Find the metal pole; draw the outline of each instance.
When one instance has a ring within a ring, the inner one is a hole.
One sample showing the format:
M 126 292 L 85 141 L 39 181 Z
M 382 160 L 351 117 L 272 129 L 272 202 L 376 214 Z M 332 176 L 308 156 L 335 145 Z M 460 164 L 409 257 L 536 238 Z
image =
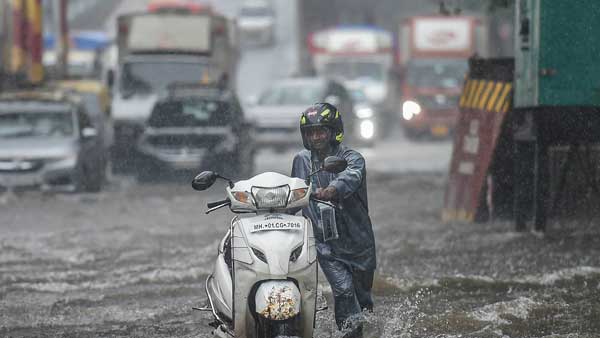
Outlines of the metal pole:
M 68 42 L 69 38 L 68 34 L 67 7 L 67 0 L 53 0 L 52 5 L 53 23 L 53 27 L 55 39 L 56 65 L 56 74 L 58 78 L 65 78 L 67 74 L 68 52 L 69 47 Z

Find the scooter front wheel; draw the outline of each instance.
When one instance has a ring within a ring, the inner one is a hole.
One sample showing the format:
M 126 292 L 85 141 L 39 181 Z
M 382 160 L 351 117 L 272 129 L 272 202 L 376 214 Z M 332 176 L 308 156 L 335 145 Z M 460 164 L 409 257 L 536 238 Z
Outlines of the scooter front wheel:
M 257 331 L 256 338 L 275 338 L 279 337 L 300 338 L 301 334 L 300 330 L 300 326 L 302 322 L 299 315 L 291 319 L 283 321 L 274 321 L 262 318 L 258 319 Z

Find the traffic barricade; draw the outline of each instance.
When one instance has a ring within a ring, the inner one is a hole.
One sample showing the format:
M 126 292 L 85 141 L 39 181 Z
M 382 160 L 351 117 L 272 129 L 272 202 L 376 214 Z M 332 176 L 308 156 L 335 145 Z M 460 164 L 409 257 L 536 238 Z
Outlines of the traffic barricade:
M 483 59 L 471 58 L 469 62 L 469 72 L 465 82 L 459 103 L 460 113 L 455 133 L 453 151 L 449 171 L 448 183 L 445 193 L 445 201 L 442 215 L 443 221 L 473 221 L 479 219 L 484 211 L 490 214 L 491 203 L 485 203 L 491 201 L 492 185 L 488 176 L 488 172 L 512 103 L 514 60 L 506 58 L 496 59 Z

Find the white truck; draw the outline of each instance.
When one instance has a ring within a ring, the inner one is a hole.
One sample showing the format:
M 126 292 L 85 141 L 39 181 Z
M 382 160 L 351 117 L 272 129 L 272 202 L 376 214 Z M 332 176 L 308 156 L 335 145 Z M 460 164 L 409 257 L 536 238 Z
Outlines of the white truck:
M 230 21 L 226 18 L 211 11 L 200 13 L 171 12 L 160 12 L 137 13 L 120 16 L 117 21 L 117 65 L 112 76 L 107 77 L 113 91 L 112 112 L 115 123 L 115 145 L 112 152 L 114 169 L 129 168 L 135 155 L 135 144 L 156 101 L 172 83 L 217 83 L 224 86 L 234 86 L 238 57 L 237 46 Z
M 396 78 L 392 73 L 395 63 L 394 40 L 392 34 L 380 28 L 372 26 L 340 26 L 314 32 L 308 38 L 309 49 L 314 70 L 317 75 L 335 79 L 341 82 L 351 90 L 361 90 L 378 115 L 378 120 L 384 125 L 387 120 L 386 116 L 392 113 L 395 106 Z

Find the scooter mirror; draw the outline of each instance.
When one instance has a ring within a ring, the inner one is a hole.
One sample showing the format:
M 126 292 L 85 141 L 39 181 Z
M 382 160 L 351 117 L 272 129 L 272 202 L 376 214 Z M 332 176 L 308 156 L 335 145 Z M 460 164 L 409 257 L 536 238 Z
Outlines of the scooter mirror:
M 337 173 L 341 172 L 346 169 L 347 165 L 347 161 L 345 159 L 335 156 L 330 156 L 326 158 L 325 159 L 323 165 L 323 169 L 328 172 L 333 173 Z
M 219 176 L 215 173 L 211 171 L 204 171 L 199 174 L 193 179 L 192 184 L 192 188 L 195 190 L 202 191 L 207 189 L 211 187 L 214 183 L 218 177 Z

